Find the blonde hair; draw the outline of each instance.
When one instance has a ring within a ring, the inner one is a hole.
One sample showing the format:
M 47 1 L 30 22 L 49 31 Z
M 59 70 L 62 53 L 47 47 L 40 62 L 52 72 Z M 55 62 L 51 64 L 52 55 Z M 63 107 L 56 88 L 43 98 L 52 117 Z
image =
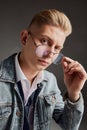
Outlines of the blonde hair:
M 36 25 L 41 26 L 45 24 L 46 24 L 54 26 L 59 27 L 63 30 L 67 37 L 68 36 L 70 35 L 72 31 L 72 27 L 71 23 L 69 19 L 64 13 L 54 9 L 47 9 L 42 11 L 41 11 L 34 16 L 31 21 L 28 27 L 28 31 L 30 27 L 32 24 L 38 24 Z

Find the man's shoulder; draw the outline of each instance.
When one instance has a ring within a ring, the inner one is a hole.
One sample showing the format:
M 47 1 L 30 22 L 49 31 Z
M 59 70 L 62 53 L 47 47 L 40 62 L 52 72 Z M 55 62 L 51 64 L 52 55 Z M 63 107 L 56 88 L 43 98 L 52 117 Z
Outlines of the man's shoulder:
M 14 79 L 15 69 L 15 58 L 16 54 L 17 53 L 13 54 L 6 58 L 0 62 L 0 79 L 5 79 L 9 80 L 12 79 L 13 80 Z
M 51 72 L 47 70 L 44 70 L 43 73 L 44 73 L 44 77 L 48 78 L 46 79 L 52 79 L 50 78 L 54 79 L 55 77 L 55 75 Z
M 0 61 L 0 66 L 5 63 L 7 63 L 13 61 L 17 53 L 15 53 L 7 57 Z

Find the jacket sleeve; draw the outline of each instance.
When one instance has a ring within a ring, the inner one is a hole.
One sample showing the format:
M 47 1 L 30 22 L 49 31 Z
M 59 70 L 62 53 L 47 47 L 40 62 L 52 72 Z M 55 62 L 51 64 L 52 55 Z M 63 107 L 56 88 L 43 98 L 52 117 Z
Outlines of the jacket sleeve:
M 80 96 L 80 97 L 78 101 L 74 103 L 72 103 L 67 97 L 63 102 L 63 99 L 60 91 L 58 87 L 57 85 L 57 87 L 58 89 L 57 97 L 58 97 L 55 107 L 53 114 L 53 116 L 54 120 L 58 123 L 63 130 L 78 130 L 81 122 L 82 116 L 83 118 L 84 107 L 84 103 L 83 98 L 81 93 Z M 56 83 L 56 85 L 58 84 Z M 56 82 L 56 79 L 55 81 Z

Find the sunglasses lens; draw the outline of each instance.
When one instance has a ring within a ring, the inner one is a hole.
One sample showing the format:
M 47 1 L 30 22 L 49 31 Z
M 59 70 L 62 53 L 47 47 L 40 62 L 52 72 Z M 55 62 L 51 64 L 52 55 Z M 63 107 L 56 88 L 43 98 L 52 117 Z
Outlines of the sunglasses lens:
M 48 55 L 48 51 L 49 53 L 47 46 L 38 46 L 36 49 L 36 55 L 41 58 L 42 57 Z
M 54 60 L 53 64 L 58 65 L 56 64 L 60 64 L 62 59 L 64 56 L 61 52 L 55 60 Z
M 41 58 L 44 56 L 47 56 L 49 53 L 49 48 L 48 50 L 47 46 L 38 46 L 36 49 L 36 55 Z M 54 60 L 53 64 L 58 65 L 56 64 L 60 64 L 62 59 L 64 55 L 63 55 L 61 52 L 55 60 Z

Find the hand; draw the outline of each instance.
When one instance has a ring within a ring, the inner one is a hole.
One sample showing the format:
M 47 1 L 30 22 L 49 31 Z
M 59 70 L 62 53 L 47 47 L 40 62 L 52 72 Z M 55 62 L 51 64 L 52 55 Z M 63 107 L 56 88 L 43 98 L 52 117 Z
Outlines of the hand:
M 73 101 L 73 102 L 79 99 L 79 95 L 81 91 L 82 87 L 83 89 L 84 84 L 87 79 L 87 74 L 85 70 L 81 64 L 76 61 L 73 60 L 67 57 L 64 57 L 62 60 L 62 64 L 64 75 L 64 80 L 65 84 L 67 87 L 68 95 L 71 101 Z

